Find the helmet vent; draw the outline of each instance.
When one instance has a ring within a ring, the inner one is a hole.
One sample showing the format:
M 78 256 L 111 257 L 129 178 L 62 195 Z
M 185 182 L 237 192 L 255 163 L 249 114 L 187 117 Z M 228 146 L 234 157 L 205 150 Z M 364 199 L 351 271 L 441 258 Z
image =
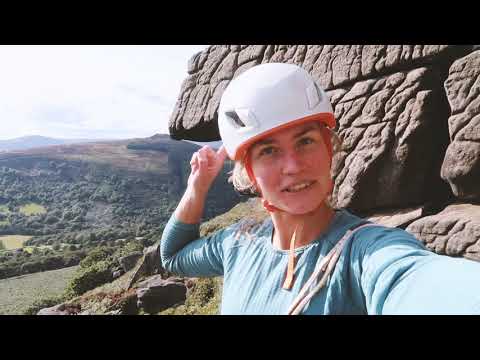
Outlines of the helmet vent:
M 241 120 L 238 115 L 236 111 L 228 111 L 226 112 L 225 113 L 226 117 L 232 121 L 236 126 L 237 127 L 246 127 L 246 126 Z

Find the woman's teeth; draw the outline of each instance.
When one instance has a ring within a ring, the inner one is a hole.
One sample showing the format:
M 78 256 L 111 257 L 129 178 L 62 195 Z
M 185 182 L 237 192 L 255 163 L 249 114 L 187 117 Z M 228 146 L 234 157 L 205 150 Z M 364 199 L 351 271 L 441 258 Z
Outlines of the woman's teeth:
M 297 184 L 286 189 L 285 190 L 285 191 L 290 192 L 298 192 L 310 186 L 314 183 L 314 181 L 311 181 L 307 182 L 303 182 L 299 184 Z

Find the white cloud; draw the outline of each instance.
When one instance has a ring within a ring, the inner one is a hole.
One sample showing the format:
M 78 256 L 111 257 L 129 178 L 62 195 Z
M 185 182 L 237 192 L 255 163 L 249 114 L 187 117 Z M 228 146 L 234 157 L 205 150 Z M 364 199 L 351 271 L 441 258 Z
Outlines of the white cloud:
M 193 54 L 206 48 L 204 45 L 181 46 L 0 46 L 0 139 L 35 134 L 67 138 L 75 137 L 110 138 L 146 137 L 158 133 L 167 133 L 169 118 L 180 90 L 181 83 L 187 75 L 187 62 Z

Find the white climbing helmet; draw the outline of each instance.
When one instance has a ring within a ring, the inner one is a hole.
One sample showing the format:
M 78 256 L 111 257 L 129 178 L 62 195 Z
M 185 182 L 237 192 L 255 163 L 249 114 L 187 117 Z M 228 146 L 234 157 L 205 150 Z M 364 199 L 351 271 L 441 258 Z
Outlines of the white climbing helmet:
M 221 97 L 218 113 L 218 123 L 220 134 L 228 155 L 233 160 L 240 160 L 250 145 L 274 131 L 298 124 L 305 121 L 316 120 L 320 121 L 331 129 L 335 128 L 335 120 L 333 110 L 326 93 L 304 69 L 296 65 L 283 63 L 267 63 L 252 67 L 231 81 Z

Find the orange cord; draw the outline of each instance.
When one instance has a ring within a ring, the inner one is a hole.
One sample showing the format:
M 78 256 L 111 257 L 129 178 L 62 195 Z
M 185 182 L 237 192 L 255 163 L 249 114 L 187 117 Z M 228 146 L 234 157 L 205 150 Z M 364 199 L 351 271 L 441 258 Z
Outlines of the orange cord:
M 298 227 L 297 227 L 294 232 L 291 239 L 290 246 L 288 263 L 287 268 L 286 277 L 284 283 L 282 287 L 284 289 L 289 290 L 292 288 L 294 281 L 294 273 L 296 262 L 295 249 L 295 245 Z

